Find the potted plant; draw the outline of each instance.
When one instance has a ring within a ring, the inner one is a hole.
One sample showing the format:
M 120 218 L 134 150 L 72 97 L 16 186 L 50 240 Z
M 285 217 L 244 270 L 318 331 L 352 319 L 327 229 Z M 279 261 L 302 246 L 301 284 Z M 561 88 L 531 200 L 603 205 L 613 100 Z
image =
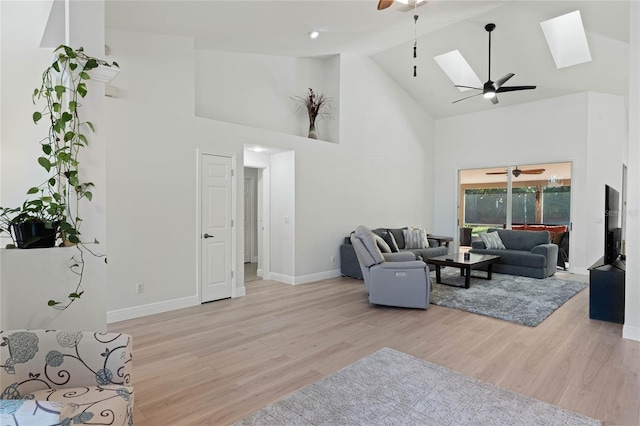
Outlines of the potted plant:
M 472 229 L 471 225 L 466 224 L 462 227 L 460 227 L 460 241 L 459 245 L 462 246 L 471 246 L 473 227 Z
M 59 227 L 60 205 L 54 202 L 47 196 L 43 196 L 37 199 L 29 200 L 25 201 L 21 207 L 17 208 L 0 208 L 0 223 L 2 223 L 2 231 L 8 232 L 13 241 L 13 247 L 24 248 L 43 248 L 55 246 L 56 239 Z
M 19 208 L 0 208 L 0 232 L 8 232 L 18 248 L 52 247 L 58 239 L 62 245 L 75 245 L 79 253 L 70 269 L 79 276 L 77 290 L 68 295 L 69 301 L 65 304 L 50 299 L 49 305 L 59 309 L 65 309 L 83 293 L 81 287 L 84 269 L 84 250 L 96 255 L 85 246 L 81 238 L 80 228 L 82 221 L 80 210 L 82 200 L 91 201 L 93 183 L 83 181 L 80 168 L 79 154 L 88 144 L 87 133 L 95 130 L 92 122 L 81 120 L 80 111 L 82 106 L 81 102 L 88 92 L 86 81 L 90 79 L 92 72 L 102 69 L 119 69 L 117 63 L 110 64 L 105 61 L 88 56 L 81 48 L 75 49 L 61 44 L 54 52 L 54 61 L 43 72 L 41 82 L 32 95 L 33 104 L 42 105 L 41 109 L 33 113 L 32 119 L 37 125 L 44 117 L 49 125 L 47 136 L 39 141 L 42 152 L 37 159 L 38 164 L 46 170 L 48 177 L 40 185 L 32 187 L 27 191 L 28 195 L 40 194 L 38 198 L 29 199 Z

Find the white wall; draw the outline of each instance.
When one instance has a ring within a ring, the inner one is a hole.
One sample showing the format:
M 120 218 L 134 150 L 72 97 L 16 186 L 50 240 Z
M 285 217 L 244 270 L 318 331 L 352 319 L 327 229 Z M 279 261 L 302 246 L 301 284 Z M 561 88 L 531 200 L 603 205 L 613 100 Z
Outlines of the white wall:
M 196 218 L 197 149 L 235 153 L 224 141 L 217 140 L 210 133 L 194 131 L 193 104 L 194 47 L 191 38 L 152 36 L 110 30 L 106 37 L 112 53 L 110 58 L 120 64 L 122 71 L 113 84 L 118 90 L 118 98 L 106 98 L 106 118 L 108 130 L 107 161 L 110 167 L 107 178 L 108 208 L 108 228 L 111 245 L 108 274 L 109 286 L 108 305 L 111 312 L 136 306 L 144 306 L 150 310 L 176 307 L 198 303 L 197 241 L 198 229 Z M 145 292 L 138 295 L 135 290 L 136 283 L 144 284 Z M 172 300 L 175 305 L 165 306 L 152 305 Z M 127 317 L 128 313 L 120 311 L 117 318 Z M 243 173 L 240 169 L 237 178 L 242 183 Z
M 1 2 L 2 60 L 2 123 L 0 136 L 1 168 L 1 206 L 19 206 L 28 197 L 24 194 L 27 188 L 38 185 L 45 180 L 46 173 L 36 162 L 40 148 L 38 142 L 47 136 L 48 129 L 44 120 L 36 127 L 31 120 L 31 114 L 42 105 L 34 106 L 31 101 L 32 90 L 40 85 L 42 71 L 52 62 L 52 49 L 39 49 L 52 2 Z M 68 271 L 70 252 L 78 256 L 76 249 L 51 248 L 34 250 L 1 250 L 3 267 L 0 276 L 2 326 L 9 328 L 36 328 L 55 327 L 74 329 L 106 330 L 106 270 L 103 259 L 94 258 L 85 252 L 85 272 L 82 283 L 83 297 L 64 311 L 53 311 L 46 303 L 50 298 L 64 302 L 68 293 L 75 291 L 78 276 Z M 88 82 L 88 96 L 82 100 L 82 118 L 95 124 L 97 132 L 87 135 L 91 145 L 81 153 L 79 170 L 84 180 L 95 184 L 93 203 L 84 203 L 79 215 L 83 220 L 82 241 L 100 241 L 100 245 L 90 245 L 90 249 L 99 253 L 108 252 L 106 244 L 104 130 L 100 127 L 103 115 L 104 85 L 98 82 Z M 89 55 L 102 57 L 104 53 L 104 3 L 100 1 L 88 2 L 68 2 L 70 22 L 56 21 L 56 25 L 68 29 L 69 39 L 57 41 L 76 47 L 83 46 Z
M 31 94 L 41 80 L 42 73 L 52 58 L 51 50 L 39 48 L 42 32 L 47 21 L 52 1 L 21 2 L 17 1 L 1 1 L 0 6 L 0 14 L 2 37 L 0 52 L 2 63 L 1 87 L 2 119 L 0 129 L 1 146 L 0 155 L 0 186 L 2 206 L 19 206 L 25 201 L 28 188 L 39 184 L 47 178 L 46 172 L 36 161 L 41 151 L 38 141 L 47 136 L 46 121 L 36 126 L 31 117 L 36 108 L 33 104 Z M 3 247 L 12 240 L 0 233 L 0 240 Z
M 104 281 L 107 267 L 102 258 L 97 258 L 89 255 L 85 255 L 84 295 L 64 311 L 48 308 L 47 303 L 51 298 L 61 302 L 68 302 L 67 295 L 76 291 L 77 277 L 69 268 L 74 262 L 73 258 L 79 255 L 75 247 L 63 248 L 18 250 L 3 250 L 2 286 L 1 291 L 3 304 L 0 311 L 2 325 L 5 329 L 40 328 L 81 331 L 85 330 L 98 331 L 106 331 L 106 288 L 94 284 Z
M 589 267 L 604 256 L 604 202 L 605 184 L 610 185 L 620 192 L 622 188 L 622 165 L 627 162 L 628 129 L 627 120 L 627 112 L 624 101 L 618 97 L 599 93 L 588 93 L 588 102 L 587 131 L 588 135 L 587 176 L 587 189 L 592 195 L 584 208 L 574 210 L 574 213 L 583 213 L 586 217 L 586 226 L 592 231 L 587 233 L 586 246 L 592 249 L 587 251 L 587 262 Z
M 244 145 L 276 146 L 283 153 L 271 155 L 270 164 L 273 215 L 271 221 L 271 271 L 277 279 L 296 284 L 338 275 L 338 248 L 343 238 L 360 223 L 382 226 L 406 225 L 429 226 L 432 218 L 430 164 L 423 161 L 429 148 L 432 120 L 420 110 L 417 104 L 368 58 L 351 57 L 330 61 L 329 68 L 340 65 L 340 143 L 327 143 L 285 133 L 193 116 L 195 75 L 203 75 L 213 70 L 205 69 L 190 40 L 178 37 L 154 36 L 113 30 L 107 32 L 107 42 L 113 51 L 110 59 L 118 62 L 124 70 L 116 81 L 119 98 L 107 99 L 108 145 L 108 217 L 110 245 L 108 306 L 113 320 L 197 303 L 197 242 L 195 170 L 197 148 L 235 154 L 239 166 L 243 165 Z M 236 284 L 239 294 L 243 289 L 243 231 L 237 226 Z M 257 102 L 268 107 L 280 100 L 264 93 Z M 145 294 L 135 294 L 135 282 L 145 283 Z M 283 198 L 272 190 L 280 186 L 278 181 L 285 184 Z M 211 98 L 200 85 L 198 99 Z M 243 182 L 244 172 L 241 166 L 236 175 L 237 182 Z M 241 195 L 236 210 L 243 212 Z M 289 215 L 290 224 L 284 224 L 284 215 Z M 371 97 L 372 86 L 376 88 L 376 98 Z
M 605 209 L 597 206 L 603 203 L 604 183 L 610 183 L 620 186 L 623 145 L 626 141 L 624 110 L 624 99 L 611 95 L 583 93 L 477 113 L 436 120 L 436 159 L 435 171 L 438 182 L 435 192 L 435 198 L 438 202 L 435 224 L 438 233 L 456 236 L 457 170 L 462 169 L 488 167 L 503 164 L 536 164 L 548 162 L 572 161 L 572 200 L 571 267 L 574 272 L 586 273 L 589 266 L 603 255 L 603 245 L 598 238 L 603 233 L 601 221 Z M 602 174 L 601 169 L 611 171 Z
M 433 229 L 433 157 L 429 155 L 434 121 L 407 93 L 400 89 L 370 58 L 353 55 L 341 55 L 341 141 L 339 146 L 328 144 L 305 144 L 296 151 L 296 243 L 297 249 L 296 275 L 304 277 L 323 271 L 339 270 L 339 247 L 344 237 L 360 224 L 372 227 L 413 225 Z
M 197 116 L 300 136 L 307 136 L 308 132 L 307 110 L 292 98 L 298 96 L 305 98 L 309 87 L 318 94 L 322 93 L 334 99 L 330 104 L 335 107 L 334 120 L 319 120 L 316 124 L 319 139 L 334 142 L 339 142 L 338 128 L 339 94 L 339 56 L 320 59 L 303 58 L 198 50 L 195 57 L 196 65 L 195 85 L 196 89 L 195 109 Z
M 630 50 L 629 95 L 629 115 L 628 180 L 626 236 L 627 240 L 626 249 L 627 259 L 625 297 L 625 323 L 623 329 L 623 337 L 640 341 L 640 209 L 640 56 L 640 3 L 631 1 L 630 8 Z
M 295 284 L 296 268 L 295 264 L 296 252 L 296 159 L 294 151 L 271 154 L 270 178 L 271 182 L 271 217 L 270 227 L 272 237 L 270 247 L 271 262 L 270 266 L 271 278 L 291 284 Z

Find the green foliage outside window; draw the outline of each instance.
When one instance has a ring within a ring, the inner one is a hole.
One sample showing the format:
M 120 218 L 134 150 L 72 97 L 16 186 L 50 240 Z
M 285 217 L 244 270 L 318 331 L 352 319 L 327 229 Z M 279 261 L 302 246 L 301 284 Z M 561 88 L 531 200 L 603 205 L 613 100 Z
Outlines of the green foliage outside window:
M 478 188 L 465 190 L 464 215 L 464 225 L 473 225 L 475 234 L 479 228 L 475 225 L 496 226 L 500 227 L 506 222 L 507 188 Z M 567 186 L 559 187 L 543 187 L 541 196 L 542 208 L 542 215 L 541 222 L 548 224 L 570 224 L 570 209 L 571 187 Z M 536 223 L 536 186 L 531 186 L 513 187 L 512 208 L 512 223 Z

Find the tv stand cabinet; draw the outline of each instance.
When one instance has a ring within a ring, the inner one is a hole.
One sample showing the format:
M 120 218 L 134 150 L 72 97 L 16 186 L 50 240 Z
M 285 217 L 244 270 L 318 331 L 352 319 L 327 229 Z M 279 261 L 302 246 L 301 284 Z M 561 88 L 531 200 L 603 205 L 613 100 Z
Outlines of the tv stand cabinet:
M 624 324 L 625 297 L 625 274 L 626 266 L 624 260 L 618 259 L 611 264 L 604 264 L 604 258 L 602 258 L 589 268 L 590 299 L 589 304 L 589 317 L 592 319 L 600 320 Z

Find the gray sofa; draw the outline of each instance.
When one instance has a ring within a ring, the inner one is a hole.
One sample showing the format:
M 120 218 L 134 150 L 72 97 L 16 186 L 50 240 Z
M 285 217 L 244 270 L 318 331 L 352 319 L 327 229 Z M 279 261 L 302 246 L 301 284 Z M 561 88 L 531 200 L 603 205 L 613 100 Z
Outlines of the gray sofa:
M 545 278 L 555 274 L 557 265 L 558 245 L 550 243 L 549 231 L 527 231 L 500 229 L 489 229 L 488 232 L 497 231 L 506 249 L 487 249 L 483 241 L 473 241 L 470 253 L 489 254 L 500 256 L 500 262 L 493 265 L 493 272 L 524 276 L 536 278 Z
M 378 228 L 371 231 L 378 235 L 382 236 L 385 231 L 392 233 L 400 251 L 401 252 L 411 252 L 415 255 L 415 259 L 420 259 L 425 260 L 429 258 L 448 254 L 448 248 L 444 246 L 439 246 L 437 240 L 429 239 L 429 248 L 413 249 L 405 249 L 405 242 L 402 228 Z M 351 242 L 350 237 L 346 237 L 340 248 L 341 276 L 363 279 L 362 271 L 353 246 Z M 431 270 L 435 269 L 435 265 L 428 265 Z

